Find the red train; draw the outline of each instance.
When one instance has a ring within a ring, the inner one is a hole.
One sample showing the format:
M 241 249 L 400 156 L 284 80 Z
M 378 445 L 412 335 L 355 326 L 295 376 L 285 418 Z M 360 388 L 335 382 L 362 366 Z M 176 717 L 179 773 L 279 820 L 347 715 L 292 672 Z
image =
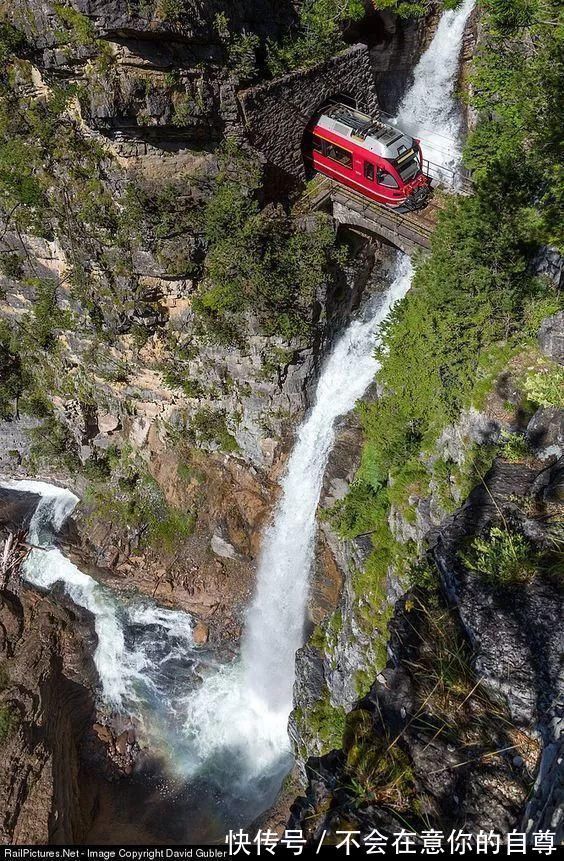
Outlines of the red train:
M 305 157 L 315 170 L 380 203 L 401 211 L 409 211 L 422 208 L 428 200 L 431 189 L 431 179 L 424 174 L 422 168 L 423 162 L 419 141 L 394 127 L 373 119 L 355 109 L 339 103 L 331 105 L 318 116 L 307 130 L 305 138 Z

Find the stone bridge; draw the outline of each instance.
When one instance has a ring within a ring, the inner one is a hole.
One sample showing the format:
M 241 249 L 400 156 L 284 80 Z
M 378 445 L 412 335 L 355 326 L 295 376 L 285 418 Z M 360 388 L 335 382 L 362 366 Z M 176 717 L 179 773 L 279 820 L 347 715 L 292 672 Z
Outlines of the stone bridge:
M 305 181 L 306 176 L 302 153 L 302 142 L 305 128 L 315 113 L 333 97 L 345 98 L 372 115 L 378 116 L 379 111 L 375 80 L 368 49 L 364 44 L 356 44 L 326 62 L 305 70 L 299 70 L 267 83 L 238 92 L 238 99 L 245 126 L 246 134 L 252 144 L 266 159 L 270 185 L 280 189 L 288 188 Z
M 434 197 L 425 208 L 417 212 L 400 213 L 367 198 L 326 178 L 319 177 L 309 198 L 304 195 L 303 208 L 311 210 L 319 209 L 330 212 L 337 224 L 364 235 L 373 235 L 383 239 L 388 243 L 410 255 L 416 252 L 426 253 L 430 250 L 432 233 L 436 225 L 436 219 L 440 204 Z

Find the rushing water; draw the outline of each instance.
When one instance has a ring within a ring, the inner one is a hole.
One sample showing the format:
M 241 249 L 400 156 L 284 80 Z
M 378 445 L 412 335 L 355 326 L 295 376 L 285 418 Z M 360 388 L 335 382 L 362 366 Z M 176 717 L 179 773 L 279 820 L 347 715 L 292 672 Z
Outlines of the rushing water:
M 289 746 L 286 723 L 292 707 L 295 653 L 303 643 L 310 571 L 313 559 L 317 509 L 326 464 L 334 439 L 336 418 L 349 412 L 373 380 L 377 365 L 374 355 L 378 329 L 394 303 L 405 295 L 411 283 L 412 267 L 408 257 L 400 254 L 391 284 L 386 293 L 375 298 L 361 317 L 353 321 L 335 345 L 321 372 L 312 409 L 297 432 L 296 441 L 281 484 L 281 497 L 269 528 L 264 535 L 258 573 L 256 594 L 249 611 L 240 662 L 213 675 L 188 702 L 188 728 L 203 762 L 216 761 L 221 770 L 233 766 L 232 779 L 249 784 L 259 777 L 275 785 L 288 766 Z
M 80 570 L 52 542 L 78 502 L 78 498 L 68 490 L 41 481 L 2 481 L 4 488 L 37 494 L 41 497 L 30 523 L 28 540 L 33 547 L 26 558 L 23 568 L 24 578 L 34 586 L 49 589 L 60 583 L 73 603 L 91 612 L 98 641 L 93 656 L 101 687 L 101 700 L 106 708 L 123 716 L 131 716 L 145 723 L 145 731 L 151 735 L 162 734 L 162 723 L 168 713 L 162 703 L 172 704 L 174 688 L 185 696 L 187 681 L 194 688 L 194 669 L 201 659 L 192 639 L 192 620 L 188 614 L 161 607 L 151 600 L 137 596 L 117 598 L 111 590 Z
M 461 126 L 462 120 L 460 106 L 455 97 L 459 68 L 459 62 L 464 30 L 470 14 L 475 4 L 475 0 L 464 0 L 456 9 L 444 11 L 433 39 L 414 70 L 414 82 L 402 99 L 396 116 L 393 121 L 401 128 L 422 140 L 423 155 L 436 167 L 439 176 L 445 183 L 450 184 L 456 189 L 459 185 L 462 152 L 461 139 Z

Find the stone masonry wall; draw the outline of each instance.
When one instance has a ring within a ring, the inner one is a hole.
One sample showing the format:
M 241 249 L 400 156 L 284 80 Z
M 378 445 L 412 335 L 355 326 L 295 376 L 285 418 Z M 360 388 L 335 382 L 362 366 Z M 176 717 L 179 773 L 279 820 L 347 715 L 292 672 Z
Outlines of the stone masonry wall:
M 339 95 L 345 95 L 355 100 L 359 108 L 377 116 L 379 108 L 374 76 L 367 47 L 362 44 L 357 44 L 326 62 L 305 70 L 296 71 L 270 82 L 240 92 L 238 96 L 249 138 L 253 146 L 265 156 L 269 170 L 278 187 L 291 186 L 306 178 L 301 149 L 304 130 L 316 111 L 330 98 Z

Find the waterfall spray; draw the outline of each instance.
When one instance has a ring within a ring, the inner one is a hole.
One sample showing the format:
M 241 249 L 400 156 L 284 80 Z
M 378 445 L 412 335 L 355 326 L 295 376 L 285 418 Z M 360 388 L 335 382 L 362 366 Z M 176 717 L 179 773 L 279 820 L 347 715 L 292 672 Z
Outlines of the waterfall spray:
M 435 165 L 443 182 L 458 188 L 462 154 L 461 137 L 461 112 L 455 94 L 463 35 L 470 14 L 475 4 L 475 0 L 464 0 L 456 9 L 444 11 L 432 41 L 414 70 L 414 82 L 403 98 L 393 122 L 412 135 L 422 139 L 424 157 Z
M 292 707 L 295 653 L 303 643 L 310 573 L 313 558 L 317 508 L 326 464 L 334 441 L 336 420 L 351 410 L 373 380 L 377 367 L 374 352 L 378 339 L 378 330 L 394 303 L 404 296 L 411 284 L 412 266 L 408 256 L 400 254 L 389 290 L 372 300 L 362 317 L 353 321 L 335 345 L 321 372 L 313 407 L 297 432 L 296 441 L 281 483 L 281 497 L 262 543 L 255 597 L 249 610 L 240 663 L 208 679 L 188 704 L 188 728 L 194 738 L 194 747 L 204 762 L 227 750 L 237 750 L 238 777 L 248 781 L 254 776 L 277 770 L 288 752 L 287 720 Z

